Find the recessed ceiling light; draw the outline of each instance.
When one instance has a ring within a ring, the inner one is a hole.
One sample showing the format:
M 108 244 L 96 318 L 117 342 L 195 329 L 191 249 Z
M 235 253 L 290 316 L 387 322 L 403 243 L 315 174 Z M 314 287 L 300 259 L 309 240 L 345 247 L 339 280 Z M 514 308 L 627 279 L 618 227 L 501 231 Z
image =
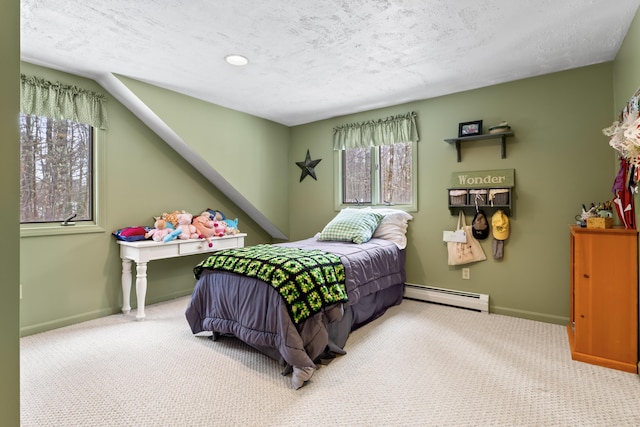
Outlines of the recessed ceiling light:
M 226 62 L 232 65 L 239 66 L 243 66 L 248 64 L 248 60 L 245 56 L 235 54 L 231 54 L 226 56 L 225 59 Z

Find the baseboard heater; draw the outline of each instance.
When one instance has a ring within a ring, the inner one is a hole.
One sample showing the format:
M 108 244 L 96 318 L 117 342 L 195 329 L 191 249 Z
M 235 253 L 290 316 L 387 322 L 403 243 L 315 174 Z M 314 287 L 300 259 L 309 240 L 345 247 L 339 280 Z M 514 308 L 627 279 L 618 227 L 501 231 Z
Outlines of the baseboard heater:
M 410 284 L 406 284 L 404 297 L 406 298 L 441 304 L 474 310 L 489 314 L 489 295 L 447 289 L 427 286 L 423 286 Z

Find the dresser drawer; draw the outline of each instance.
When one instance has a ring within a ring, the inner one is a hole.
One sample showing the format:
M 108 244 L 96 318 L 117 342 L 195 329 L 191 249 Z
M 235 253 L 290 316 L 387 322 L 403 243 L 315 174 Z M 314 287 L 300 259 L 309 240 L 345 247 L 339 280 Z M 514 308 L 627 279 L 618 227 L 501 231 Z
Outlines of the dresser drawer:
M 211 252 L 224 249 L 228 249 L 242 247 L 244 242 L 243 237 L 237 237 L 232 237 L 213 238 L 211 248 L 206 240 L 197 240 L 182 242 L 180 244 L 180 255 L 184 255 L 202 253 Z
M 209 247 L 207 240 L 192 240 L 194 241 L 181 242 L 179 246 L 179 251 L 180 255 L 186 255 L 191 254 L 204 253 L 213 251 L 218 249 L 214 246 L 215 247 Z

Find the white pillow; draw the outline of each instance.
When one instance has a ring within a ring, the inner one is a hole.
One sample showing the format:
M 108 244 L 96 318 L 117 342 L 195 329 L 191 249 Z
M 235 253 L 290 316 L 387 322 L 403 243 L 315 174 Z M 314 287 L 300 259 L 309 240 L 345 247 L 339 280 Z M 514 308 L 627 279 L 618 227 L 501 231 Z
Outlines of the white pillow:
M 393 242 L 401 249 L 405 249 L 407 244 L 406 233 L 408 226 L 408 221 L 414 218 L 408 213 L 401 210 L 390 208 L 375 208 L 367 207 L 366 209 L 383 215 L 384 217 L 380 224 L 375 231 L 372 237 L 388 240 Z

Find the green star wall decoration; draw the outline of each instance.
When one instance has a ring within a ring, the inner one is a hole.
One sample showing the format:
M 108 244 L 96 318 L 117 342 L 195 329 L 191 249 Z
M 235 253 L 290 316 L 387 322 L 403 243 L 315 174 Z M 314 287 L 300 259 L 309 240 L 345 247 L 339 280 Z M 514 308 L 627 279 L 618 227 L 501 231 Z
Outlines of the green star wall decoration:
M 307 151 L 305 161 L 301 162 L 295 162 L 302 170 L 300 179 L 300 183 L 309 174 L 314 180 L 318 180 L 317 179 L 314 168 L 323 159 L 311 160 L 309 149 Z

